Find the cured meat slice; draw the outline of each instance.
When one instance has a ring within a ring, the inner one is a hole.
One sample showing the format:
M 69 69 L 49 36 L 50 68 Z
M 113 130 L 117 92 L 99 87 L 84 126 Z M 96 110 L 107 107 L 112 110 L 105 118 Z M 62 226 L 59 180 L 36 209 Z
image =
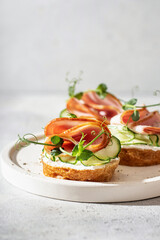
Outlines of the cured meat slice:
M 100 150 L 105 147 L 106 147 L 109 142 L 111 135 L 106 123 L 104 122 L 93 119 L 83 118 L 59 118 L 52 120 L 45 128 L 45 134 L 48 138 L 47 137 L 46 143 L 52 144 L 51 143 L 51 137 L 56 136 L 58 136 L 64 140 L 62 147 L 65 150 L 71 152 L 73 148 L 80 140 L 82 136 L 83 133 L 84 135 L 84 146 L 86 145 L 94 139 L 101 132 L 103 128 L 104 132 L 101 136 L 100 136 L 90 145 L 85 149 L 87 149 L 93 152 L 99 151 Z M 45 146 L 46 151 L 47 150 L 51 150 L 55 147 L 49 146 Z
M 133 115 L 134 110 L 128 110 L 116 116 L 111 119 L 111 124 L 122 124 L 126 125 L 127 123 L 128 128 L 129 128 L 135 132 L 137 133 L 144 134 L 160 134 L 160 114 L 158 111 L 150 112 L 145 108 L 144 108 L 136 110 L 139 112 L 140 117 L 138 121 L 133 121 L 131 117 L 132 113 Z
M 120 101 L 113 95 L 109 93 L 107 93 L 106 97 L 103 99 L 101 99 L 95 91 L 88 91 L 83 94 L 82 99 L 86 104 L 95 109 L 99 110 L 103 110 L 112 109 L 116 111 L 116 115 L 117 114 L 121 112 L 122 112 L 122 105 Z
M 85 116 L 83 117 L 89 117 L 87 116 L 95 118 L 99 120 L 103 120 L 103 116 L 100 115 L 99 112 L 94 109 L 90 107 L 81 100 L 79 100 L 75 98 L 71 98 L 67 101 L 67 105 L 66 106 L 68 111 L 74 114 L 79 117 Z
M 114 96 L 112 94 L 108 93 L 104 99 L 101 99 L 95 91 L 89 91 L 84 93 L 81 100 L 79 100 L 75 98 L 70 98 L 67 102 L 67 106 L 66 106 L 69 112 L 73 113 L 79 117 L 84 116 L 90 116 L 95 118 L 99 120 L 103 120 L 105 116 L 106 117 L 109 125 L 109 123 L 110 119 L 114 116 L 123 111 L 121 102 Z

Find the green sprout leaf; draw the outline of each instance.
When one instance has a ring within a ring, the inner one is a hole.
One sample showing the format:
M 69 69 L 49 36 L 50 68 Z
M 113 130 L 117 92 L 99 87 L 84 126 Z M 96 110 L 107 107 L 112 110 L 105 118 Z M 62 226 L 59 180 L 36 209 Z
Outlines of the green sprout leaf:
M 122 108 L 124 110 L 132 110 L 133 108 L 133 106 L 123 105 Z
M 79 152 L 78 145 L 75 145 L 72 151 L 72 156 L 76 156 L 78 153 Z
M 153 93 L 154 96 L 158 96 L 156 95 L 160 94 L 160 90 L 155 90 Z
M 83 94 L 83 92 L 80 92 L 76 94 L 73 96 L 79 100 L 82 98 Z
M 20 135 L 18 135 L 18 139 L 17 143 L 19 143 L 21 147 L 21 143 L 25 143 L 26 145 L 27 146 L 31 144 L 34 144 L 46 146 L 50 146 L 54 147 L 55 145 L 54 144 L 50 144 L 39 142 L 37 138 L 34 134 L 30 133 L 25 134 L 23 137 L 20 137 Z M 35 141 L 31 140 L 25 137 L 28 136 L 29 136 L 35 139 Z
M 131 105 L 135 105 L 137 103 L 137 99 L 135 98 L 130 99 L 127 103 L 126 101 L 126 104 Z
M 107 88 L 106 84 L 102 83 L 101 84 L 100 83 L 96 89 L 98 91 L 104 93 L 107 91 Z
M 140 117 L 139 113 L 136 109 L 131 116 L 133 121 L 138 121 Z
M 135 98 L 130 99 L 129 101 L 125 102 L 125 103 L 122 107 L 123 110 L 130 110 L 135 108 L 135 104 L 137 103 L 137 99 Z
M 100 84 L 99 84 L 95 91 L 99 96 L 102 100 L 103 99 L 106 97 L 107 93 L 107 88 L 106 84 L 102 83 Z
M 88 147 L 99 137 L 103 134 L 104 134 L 104 131 L 101 131 L 95 138 L 86 145 L 84 145 L 85 141 L 84 139 L 86 135 L 82 132 L 82 136 L 78 144 L 76 145 L 75 146 L 72 151 L 72 156 L 77 158 L 75 159 L 77 160 L 87 160 L 92 156 L 94 155 L 92 151 L 91 153 L 91 151 L 86 149 Z
M 74 97 L 75 90 L 75 86 L 76 84 L 71 85 L 73 86 L 69 86 L 68 91 L 68 93 L 70 97 Z
M 55 148 L 51 151 L 51 155 L 54 157 L 60 155 L 62 153 L 59 148 Z
M 51 141 L 56 147 L 57 145 L 60 146 L 63 144 L 63 139 L 58 136 L 53 136 L 52 138 L 51 136 Z
M 127 124 L 128 124 L 131 117 L 133 121 L 138 121 L 140 119 L 140 115 L 138 110 L 137 109 L 137 108 L 141 108 L 152 107 L 159 106 L 160 104 L 160 103 L 148 105 L 138 106 L 136 105 L 137 101 L 137 99 L 135 98 L 134 98 L 130 99 L 130 100 L 126 102 L 124 101 L 125 103 L 122 107 L 123 110 L 134 110 L 133 114 L 132 114 L 128 120 Z
M 88 160 L 89 158 L 93 156 L 93 152 L 90 151 L 90 150 L 84 149 L 86 150 L 83 150 L 81 154 L 77 157 L 77 160 L 82 160 L 80 161 L 84 160 Z
M 79 98 L 82 96 L 81 93 L 75 94 L 75 89 L 78 82 L 82 80 L 81 77 L 81 76 L 83 72 L 81 71 L 80 70 L 79 77 L 78 78 L 68 79 L 68 74 L 70 73 L 67 73 L 66 80 L 68 83 L 69 81 L 68 93 L 70 97 L 74 97 L 76 94 L 78 99 Z

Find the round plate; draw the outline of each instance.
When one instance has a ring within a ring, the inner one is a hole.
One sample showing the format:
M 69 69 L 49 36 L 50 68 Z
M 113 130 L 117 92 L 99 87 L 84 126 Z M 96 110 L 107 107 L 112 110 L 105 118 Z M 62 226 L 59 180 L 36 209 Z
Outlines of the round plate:
M 28 192 L 48 197 L 72 201 L 87 202 L 120 202 L 140 200 L 160 196 L 160 165 L 145 167 L 136 167 L 118 166 L 112 179 L 110 182 L 87 182 L 56 179 L 44 176 L 42 170 L 42 165 L 40 161 L 40 156 L 43 146 L 33 144 L 27 147 L 20 147 L 19 144 L 12 143 L 4 149 L 1 156 L 2 158 L 2 171 L 4 178 L 14 185 Z M 38 134 L 37 138 L 42 141 L 44 137 L 43 134 Z

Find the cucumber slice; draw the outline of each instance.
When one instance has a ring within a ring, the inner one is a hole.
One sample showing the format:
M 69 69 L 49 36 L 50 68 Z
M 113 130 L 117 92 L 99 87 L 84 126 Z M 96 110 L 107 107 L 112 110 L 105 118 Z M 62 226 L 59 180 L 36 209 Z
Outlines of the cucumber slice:
M 148 145 L 152 145 L 152 141 L 150 139 L 149 135 L 143 134 L 137 134 L 136 132 L 135 137 L 135 139 L 141 140 L 146 142 Z
M 109 158 L 113 158 L 112 159 L 118 156 L 119 153 L 121 149 L 121 145 L 119 139 L 114 136 L 112 136 L 112 137 L 109 144 L 108 144 L 106 148 L 104 148 L 99 151 L 93 154 L 97 157 L 101 159 L 107 160 L 105 159 Z
M 106 164 L 110 162 L 110 159 L 106 160 L 107 161 L 99 160 L 95 157 L 94 156 L 85 161 L 81 161 L 81 163 L 85 166 L 98 166 Z
M 134 139 L 131 141 L 123 143 L 123 145 L 133 145 L 140 144 L 147 145 L 147 142 L 142 140 L 136 139 Z
M 85 166 L 97 166 L 109 163 L 111 158 L 112 159 L 113 159 L 117 157 L 121 149 L 121 145 L 119 139 L 118 139 L 114 136 L 113 135 L 109 143 L 106 148 L 104 148 L 99 151 L 93 154 L 95 155 L 91 157 L 87 160 L 84 160 L 80 162 Z M 76 158 L 74 157 L 68 156 L 64 156 L 58 155 L 60 156 L 56 156 L 56 161 L 59 160 L 64 163 L 74 164 L 74 166 L 77 162 Z M 49 156 L 45 156 L 47 157 L 51 159 Z
M 67 109 L 63 109 L 60 113 L 60 117 L 62 118 L 63 117 L 68 117 L 69 113 Z
M 160 147 L 160 135 L 157 135 L 158 139 L 157 140 L 157 146 Z
M 77 161 L 75 157 L 67 156 L 63 157 L 65 156 L 61 157 L 63 156 L 59 157 L 58 156 L 58 160 L 59 160 L 64 163 L 67 163 L 75 165 L 77 162 Z
M 120 141 L 122 144 L 126 142 L 130 141 L 134 139 L 134 133 L 127 128 L 126 126 L 119 125 L 115 126 L 117 125 L 108 125 L 108 127 L 112 135 L 117 137 Z
M 151 141 L 153 146 L 158 146 L 158 136 L 156 135 L 149 135 L 149 137 Z
M 66 109 L 62 110 L 60 113 L 60 117 L 63 118 L 77 118 L 77 116 L 76 115 L 71 113 Z
M 45 157 L 53 161 L 54 161 L 54 160 L 53 156 L 48 154 L 45 152 Z

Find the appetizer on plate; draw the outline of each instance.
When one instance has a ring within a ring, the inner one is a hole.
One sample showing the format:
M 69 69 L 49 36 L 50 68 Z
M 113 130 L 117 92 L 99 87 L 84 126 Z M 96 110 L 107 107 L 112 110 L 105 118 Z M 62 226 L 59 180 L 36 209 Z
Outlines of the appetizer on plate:
M 135 166 L 146 166 L 160 164 L 160 113 L 157 111 L 149 112 L 146 107 L 156 106 L 160 104 L 144 106 L 136 106 L 137 99 L 132 99 L 122 105 L 119 99 L 107 91 L 107 86 L 101 83 L 96 89 L 75 94 L 75 87 L 77 81 L 73 81 L 69 89 L 69 95 L 70 97 L 67 101 L 66 108 L 60 114 L 60 118 L 54 119 L 48 123 L 44 130 L 46 138 L 44 144 L 37 141 L 29 141 L 24 137 L 19 139 L 27 144 L 32 143 L 44 145 L 41 158 L 43 165 L 43 171 L 44 175 L 49 177 L 83 181 L 109 181 L 112 177 L 120 161 L 120 165 Z
M 51 177 L 83 181 L 108 181 L 111 179 L 114 172 L 119 162 L 118 154 L 119 154 L 121 148 L 120 141 L 116 137 L 112 136 L 105 122 L 99 121 L 95 119 L 89 118 L 57 118 L 48 123 L 44 130 L 46 138 L 44 149 L 42 155 L 43 171 L 44 175 Z
M 133 109 L 124 111 L 124 112 L 115 116 L 111 120 L 111 125 L 108 126 L 112 134 L 116 136 L 120 140 L 122 147 L 120 155 L 120 164 L 124 165 L 133 166 L 147 166 L 151 165 L 160 164 L 160 115 L 159 111 L 149 112 L 145 107 L 140 109 L 135 110 Z
M 31 144 L 38 144 L 44 146 L 41 156 L 41 161 L 43 165 L 43 171 L 44 175 L 49 177 L 66 179 L 82 181 L 108 181 L 112 178 L 113 174 L 119 163 L 118 155 L 121 149 L 121 145 L 119 139 L 114 136 L 112 136 L 110 131 L 107 126 L 106 122 L 91 118 L 77 118 L 75 115 L 71 114 L 72 117 L 64 118 L 58 118 L 54 119 L 47 124 L 44 130 L 45 138 L 45 142 L 39 142 L 35 135 L 31 134 L 25 134 L 22 138 L 19 135 L 19 141 L 25 143 L 25 146 Z M 34 137 L 36 141 L 30 140 L 26 137 L 30 135 Z

